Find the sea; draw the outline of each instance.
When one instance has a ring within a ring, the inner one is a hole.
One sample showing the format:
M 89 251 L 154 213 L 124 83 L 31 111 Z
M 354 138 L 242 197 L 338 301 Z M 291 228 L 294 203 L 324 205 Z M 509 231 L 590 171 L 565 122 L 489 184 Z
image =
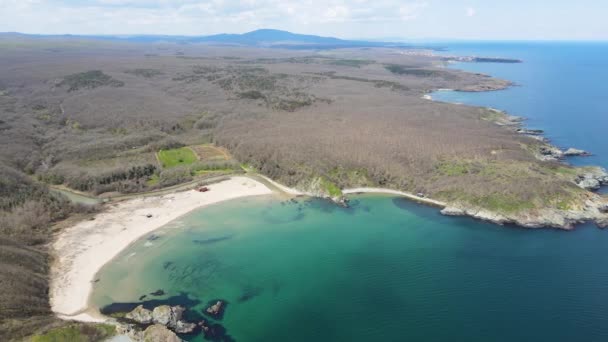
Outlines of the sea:
M 342 208 L 323 200 L 303 197 L 287 200 L 272 196 L 243 198 L 201 208 L 136 241 L 100 271 L 89 302 L 107 314 L 128 310 L 140 304 L 150 308 L 162 304 L 187 306 L 186 320 L 205 320 L 214 328 L 216 341 L 600 341 L 608 341 L 608 265 L 608 232 L 586 223 L 571 231 L 500 226 L 471 219 L 441 216 L 438 209 L 387 195 L 351 195 L 351 208 Z M 541 129 L 556 146 L 581 148 L 595 154 L 591 157 L 570 159 L 571 164 L 608 166 L 608 140 L 605 133 L 608 126 L 608 62 L 608 43 L 533 42 L 444 43 L 445 54 L 522 58 L 523 64 L 466 63 L 449 65 L 514 81 L 517 85 L 507 90 L 483 93 L 438 92 L 432 95 L 435 100 L 493 107 L 527 118 L 526 127 Z M 227 303 L 221 318 L 206 316 L 205 308 L 219 299 Z M 201 333 L 180 336 L 189 341 L 205 341 Z

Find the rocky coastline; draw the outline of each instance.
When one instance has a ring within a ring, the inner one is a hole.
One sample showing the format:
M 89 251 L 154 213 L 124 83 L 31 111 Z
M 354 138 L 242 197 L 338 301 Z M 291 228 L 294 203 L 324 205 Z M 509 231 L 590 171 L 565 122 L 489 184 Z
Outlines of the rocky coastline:
M 567 210 L 548 208 L 510 214 L 496 213 L 480 208 L 471 207 L 460 204 L 448 205 L 441 210 L 442 214 L 450 216 L 468 216 L 502 225 L 507 224 L 513 224 L 527 228 L 534 228 L 551 227 L 571 230 L 578 224 L 589 222 L 594 222 L 601 228 L 608 227 L 608 199 L 591 191 L 599 190 L 604 185 L 608 185 L 608 171 L 601 167 L 593 166 L 589 167 L 574 167 L 575 174 L 571 181 L 582 189 L 590 191 L 587 195 L 583 204 L 576 208 Z M 486 108 L 499 115 L 493 121 L 497 124 L 520 134 L 539 141 L 538 149 L 533 152 L 536 158 L 543 161 L 553 161 L 567 164 L 565 158 L 577 156 L 581 157 L 592 156 L 589 152 L 571 147 L 564 150 L 551 144 L 548 139 L 543 136 L 544 131 L 539 129 L 528 129 L 523 127 L 524 118 L 510 115 L 505 112 L 490 108 Z
M 184 313 L 188 310 L 180 305 L 174 306 L 164 305 L 160 305 L 150 309 L 145 308 L 142 303 L 132 310 L 128 312 L 121 318 L 117 319 L 116 324 L 116 330 L 118 335 L 125 335 L 135 342 L 152 341 L 172 341 L 179 342 L 183 340 L 177 335 L 192 335 L 203 334 L 204 339 L 215 340 L 225 335 L 225 329 L 220 325 L 201 318 L 196 323 L 186 321 Z M 226 305 L 225 301 L 216 300 L 203 311 L 215 320 L 220 320 L 224 312 Z
M 601 167 L 589 166 L 587 167 L 573 167 L 574 173 L 571 180 L 573 184 L 587 191 L 584 200 L 575 207 L 566 209 L 543 208 L 512 213 L 499 213 L 461 203 L 446 203 L 428 198 L 423 194 L 416 194 L 387 189 L 373 189 L 377 191 L 391 193 L 399 192 L 403 196 L 419 202 L 441 207 L 441 214 L 448 216 L 467 216 L 501 225 L 511 224 L 526 228 L 555 228 L 567 230 L 571 230 L 578 224 L 593 222 L 600 228 L 608 228 L 608 198 L 593 192 L 608 184 L 608 171 Z M 563 149 L 553 145 L 543 135 L 545 131 L 537 129 L 528 129 L 523 127 L 524 118 L 507 114 L 506 112 L 491 108 L 485 108 L 489 111 L 493 112 L 492 121 L 496 124 L 514 132 L 533 139 L 539 142 L 536 150 L 533 152 L 536 158 L 542 161 L 550 161 L 562 163 L 569 167 L 565 158 L 592 156 L 590 152 L 571 147 Z M 335 196 L 329 195 L 320 185 L 320 181 L 316 180 L 306 184 L 297 184 L 295 189 L 305 189 L 295 191 L 301 194 L 328 199 L 343 207 L 348 207 L 348 198 L 343 194 Z M 353 193 L 346 189 L 343 193 Z

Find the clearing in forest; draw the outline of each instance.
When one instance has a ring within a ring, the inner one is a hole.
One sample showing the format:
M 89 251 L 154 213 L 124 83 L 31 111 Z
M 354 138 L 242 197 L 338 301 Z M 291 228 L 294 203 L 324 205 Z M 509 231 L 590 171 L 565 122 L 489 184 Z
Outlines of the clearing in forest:
M 185 165 L 189 165 L 199 160 L 193 150 L 188 147 L 179 148 L 159 151 L 157 155 L 160 163 L 163 168 L 169 168 L 177 166 Z

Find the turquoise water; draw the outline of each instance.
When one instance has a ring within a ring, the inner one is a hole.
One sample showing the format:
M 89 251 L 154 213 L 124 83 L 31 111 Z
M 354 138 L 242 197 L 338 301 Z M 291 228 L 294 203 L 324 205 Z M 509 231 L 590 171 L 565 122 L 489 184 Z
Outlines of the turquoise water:
M 140 303 L 150 306 L 166 303 L 187 305 L 190 319 L 199 320 L 208 302 L 219 299 L 230 302 L 222 320 L 216 322 L 226 328 L 226 340 L 249 341 L 608 341 L 608 268 L 603 264 L 608 255 L 608 233 L 585 224 L 572 232 L 502 227 L 465 218 L 443 217 L 437 209 L 386 196 L 355 196 L 351 209 L 343 209 L 321 200 L 297 199 L 296 203 L 283 201 L 271 196 L 235 200 L 198 210 L 138 241 L 100 271 L 91 301 L 105 312 L 124 310 Z M 482 44 L 453 44 L 447 53 L 522 58 L 523 64 L 459 64 L 454 66 L 516 81 L 520 85 L 505 91 L 485 93 L 464 93 L 450 92 L 435 94 L 435 99 L 494 107 L 528 118 L 527 127 L 545 129 L 547 136 L 558 146 L 583 148 L 594 153 L 594 157 L 569 159 L 572 163 L 608 166 L 608 141 L 604 132 L 608 126 L 606 92 L 608 44 L 590 43 L 490 43 Z M 202 335 L 182 337 L 201 342 Z M 166 293 L 160 296 L 149 295 L 160 288 Z
M 201 209 L 158 231 L 153 242 L 146 238 L 133 245 L 100 272 L 92 301 L 102 307 L 114 302 L 137 302 L 140 296 L 162 288 L 166 295 L 142 300 L 173 298 L 172 303 L 187 304 L 194 313 L 200 313 L 208 301 L 222 299 L 230 302 L 221 323 L 235 341 L 601 341 L 608 339 L 608 268 L 604 264 L 608 242 L 608 234 L 592 227 L 566 232 L 550 230 L 529 230 L 492 225 L 465 218 L 442 217 L 436 209 L 415 204 L 405 200 L 381 196 L 357 196 L 351 209 L 343 209 L 324 201 L 299 199 L 296 203 L 285 203 L 271 196 L 237 200 Z M 202 336 L 185 336 L 191 340 L 202 341 Z

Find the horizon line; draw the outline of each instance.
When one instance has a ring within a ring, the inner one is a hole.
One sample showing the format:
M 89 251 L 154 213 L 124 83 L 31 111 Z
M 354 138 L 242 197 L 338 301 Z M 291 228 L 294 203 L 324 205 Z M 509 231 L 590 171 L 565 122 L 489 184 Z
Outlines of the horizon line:
M 590 39 L 586 38 L 580 39 L 537 39 L 515 38 L 497 38 L 493 39 L 485 38 L 459 38 L 435 37 L 423 38 L 391 37 L 371 37 L 365 38 L 359 37 L 347 38 L 332 36 L 320 36 L 316 34 L 306 33 L 300 33 L 278 29 L 262 28 L 240 33 L 230 33 L 226 32 L 207 34 L 174 34 L 152 33 L 31 33 L 15 31 L 0 31 L 0 35 L 14 34 L 28 36 L 55 37 L 84 37 L 82 38 L 107 37 L 125 38 L 132 37 L 152 37 L 156 36 L 163 37 L 183 37 L 187 38 L 204 37 L 226 34 L 237 35 L 241 35 L 262 30 L 269 30 L 286 32 L 299 35 L 305 35 L 329 38 L 334 38 L 343 40 L 360 41 L 393 42 L 397 43 L 423 41 L 440 43 L 443 42 L 553 42 L 576 43 L 592 42 L 601 43 L 608 43 L 608 39 Z

